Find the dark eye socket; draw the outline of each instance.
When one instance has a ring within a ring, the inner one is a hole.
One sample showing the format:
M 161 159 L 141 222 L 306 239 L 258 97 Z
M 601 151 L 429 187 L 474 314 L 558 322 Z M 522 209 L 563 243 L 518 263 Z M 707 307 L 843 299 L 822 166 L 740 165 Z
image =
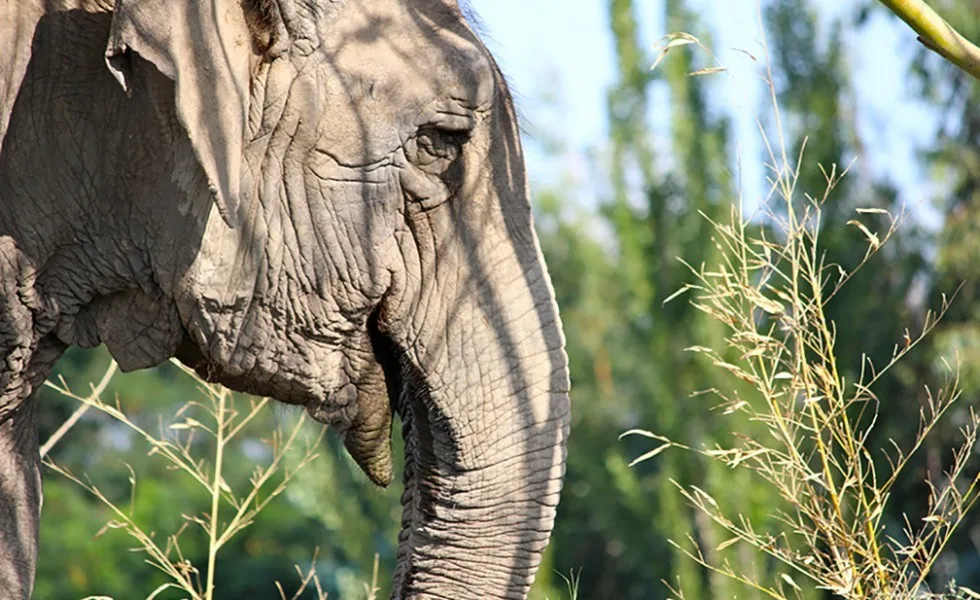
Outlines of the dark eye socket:
M 444 158 L 448 158 L 461 146 L 462 141 L 459 137 L 458 132 L 453 132 L 445 131 L 434 128 L 421 129 L 418 135 L 418 142 L 420 149 L 434 156 Z
M 428 167 L 444 171 L 456 161 L 462 148 L 469 136 L 469 132 L 443 129 L 432 126 L 420 128 L 409 147 L 410 157 L 415 163 L 422 167 Z

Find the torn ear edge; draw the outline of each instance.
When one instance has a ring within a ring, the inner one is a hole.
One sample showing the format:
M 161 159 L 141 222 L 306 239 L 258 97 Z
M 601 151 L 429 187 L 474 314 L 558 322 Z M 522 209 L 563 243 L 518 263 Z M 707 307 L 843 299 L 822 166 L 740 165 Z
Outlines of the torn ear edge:
M 212 197 L 223 220 L 231 227 L 238 227 L 243 196 L 250 192 L 243 189 L 244 144 L 247 126 L 250 95 L 250 62 L 254 46 L 254 34 L 246 19 L 246 11 L 264 4 L 271 4 L 272 0 L 116 0 L 105 56 L 107 67 L 129 96 L 133 93 L 133 71 L 142 58 L 174 83 L 175 106 L 178 119 L 189 137 L 196 157 L 207 176 Z
M 238 192 L 233 186 L 229 185 L 222 190 L 218 173 L 214 173 L 214 169 L 209 169 L 198 145 L 183 118 L 179 119 L 188 131 L 199 163 L 205 168 L 209 185 L 209 192 L 212 200 L 215 204 L 221 217 L 230 228 L 236 228 L 239 224 L 238 208 L 239 204 Z M 106 61 L 110 71 L 128 97 L 133 97 L 132 78 L 134 57 L 131 49 L 127 47 L 118 47 L 106 53 Z M 235 175 L 229 172 L 230 177 Z

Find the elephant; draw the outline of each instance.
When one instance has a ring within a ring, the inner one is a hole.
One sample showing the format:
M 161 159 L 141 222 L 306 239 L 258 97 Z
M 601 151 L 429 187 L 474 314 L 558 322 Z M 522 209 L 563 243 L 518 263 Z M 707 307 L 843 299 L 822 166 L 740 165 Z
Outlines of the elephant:
M 149 368 L 175 357 L 211 382 L 304 408 L 313 419 L 331 426 L 368 478 L 383 487 L 393 479 L 391 438 L 394 414 L 405 436 L 404 493 L 392 598 L 421 599 L 526 598 L 551 533 L 561 492 L 570 422 L 568 359 L 554 292 L 534 228 L 517 113 L 507 83 L 458 0 L 5 0 L 0 9 L 0 598 L 27 599 L 32 593 L 41 502 L 36 392 L 66 348 L 105 346 L 123 371 Z

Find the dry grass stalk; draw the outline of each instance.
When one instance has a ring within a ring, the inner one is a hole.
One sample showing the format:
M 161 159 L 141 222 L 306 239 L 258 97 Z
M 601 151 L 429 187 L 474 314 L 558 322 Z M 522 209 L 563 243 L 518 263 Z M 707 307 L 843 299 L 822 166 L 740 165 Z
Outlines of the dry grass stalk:
M 892 439 L 888 448 L 870 447 L 881 400 L 873 393 L 877 382 L 930 334 L 949 307 L 948 298 L 925 316 L 921 329 L 896 342 L 888 363 L 875 365 L 865 356 L 856 382 L 843 377 L 836 352 L 837 330 L 825 311 L 828 304 L 895 234 L 906 215 L 895 216 L 880 208 L 858 209 L 851 224 L 865 237 L 866 253 L 852 270 L 828 262 L 818 239 L 824 206 L 845 173 L 835 166 L 823 171 L 826 185 L 822 195 L 809 196 L 796 189 L 805 156 L 803 147 L 794 161 L 788 159 L 771 70 L 765 69 L 779 140 L 774 148 L 767 138 L 771 192 L 756 220 L 768 226 L 756 227 L 740 206 L 733 206 L 727 222 L 712 222 L 720 262 L 712 265 L 688 265 L 694 280 L 667 301 L 689 291 L 694 307 L 726 327 L 725 345 L 718 347 L 695 346 L 687 350 L 705 355 L 715 367 L 750 385 L 751 394 L 715 389 L 721 415 L 743 415 L 739 422 L 761 423 L 767 435 L 753 437 L 736 431 L 728 447 L 693 448 L 649 431 L 632 430 L 623 435 L 642 435 L 658 441 L 658 446 L 632 462 L 647 460 L 669 448 L 683 448 L 734 468 L 749 469 L 782 500 L 780 531 L 762 531 L 744 515 L 731 515 L 722 501 L 699 487 L 675 484 L 688 502 L 730 535 L 713 551 L 744 543 L 784 565 L 776 581 L 762 581 L 737 570 L 728 560 L 712 561 L 694 538 L 671 544 L 707 569 L 740 582 L 766 597 L 782 600 L 804 597 L 804 586 L 851 599 L 900 600 L 923 597 L 925 579 L 958 526 L 980 497 L 979 478 L 964 477 L 967 460 L 977 441 L 980 418 L 971 409 L 962 440 L 942 481 L 929 481 L 929 512 L 916 524 L 907 519 L 901 540 L 886 533 L 883 521 L 893 487 L 925 439 L 960 396 L 958 370 L 948 365 L 945 386 L 934 391 L 927 388 L 917 436 L 901 444 Z M 675 45 L 702 44 L 689 34 L 673 34 L 663 52 Z M 667 584 L 677 598 L 683 598 L 681 587 Z M 883 454 L 888 465 L 875 464 L 874 455 Z M 871 221 L 885 222 L 884 230 L 876 230 Z M 974 592 L 959 590 L 965 599 Z
M 183 523 L 177 530 L 161 538 L 144 530 L 134 518 L 133 506 L 121 506 L 108 497 L 96 484 L 69 471 L 45 456 L 44 464 L 85 489 L 111 510 L 114 517 L 102 530 L 121 529 L 136 540 L 148 563 L 167 575 L 169 581 L 150 591 L 146 598 L 151 600 L 167 590 L 180 590 L 194 600 L 211 600 L 215 595 L 214 574 L 220 550 L 236 535 L 249 526 L 266 506 L 282 493 L 299 470 L 309 465 L 317 458 L 326 427 L 320 426 L 317 434 L 306 439 L 301 434 L 306 422 L 305 413 L 287 431 L 277 430 L 262 440 L 268 447 L 270 458 L 266 465 L 256 465 L 246 486 L 237 490 L 231 488 L 222 475 L 226 449 L 243 434 L 269 404 L 269 399 L 241 399 L 225 388 L 198 381 L 204 399 L 183 404 L 168 425 L 160 424 L 159 433 L 153 433 L 126 415 L 120 403 L 107 404 L 100 397 L 116 366 L 113 362 L 99 385 L 87 396 L 75 395 L 63 380 L 58 384 L 47 382 L 48 387 L 110 417 L 128 427 L 149 445 L 148 455 L 161 457 L 171 469 L 191 479 L 208 495 L 210 508 L 206 514 L 182 515 Z M 207 565 L 193 565 L 181 552 L 180 539 L 189 527 L 201 527 L 208 540 Z M 301 586 L 292 598 L 297 598 L 312 584 L 320 600 L 326 598 L 312 564 L 305 573 L 297 567 Z M 128 464 L 132 497 L 136 496 L 137 474 Z M 48 450 L 68 429 L 64 427 L 45 446 Z M 294 465 L 287 466 L 285 460 L 289 453 L 300 456 Z M 196 380 L 196 374 L 174 360 L 179 368 Z M 196 443 L 202 438 L 211 438 L 212 444 Z M 279 593 L 285 598 L 283 587 L 276 583 Z

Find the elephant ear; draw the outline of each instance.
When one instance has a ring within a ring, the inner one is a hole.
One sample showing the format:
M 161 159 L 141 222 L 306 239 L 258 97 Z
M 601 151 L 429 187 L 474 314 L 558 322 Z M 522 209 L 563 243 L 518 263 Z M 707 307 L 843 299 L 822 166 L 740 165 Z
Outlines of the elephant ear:
M 242 193 L 241 184 L 244 138 L 248 112 L 249 90 L 249 60 L 252 39 L 240 1 L 234 0 L 116 0 L 106 55 L 108 67 L 125 91 L 131 93 L 132 61 L 127 52 L 134 52 L 151 63 L 175 84 L 176 107 L 178 118 L 188 134 L 197 157 L 209 180 L 211 191 L 222 217 L 232 227 L 237 226 Z

